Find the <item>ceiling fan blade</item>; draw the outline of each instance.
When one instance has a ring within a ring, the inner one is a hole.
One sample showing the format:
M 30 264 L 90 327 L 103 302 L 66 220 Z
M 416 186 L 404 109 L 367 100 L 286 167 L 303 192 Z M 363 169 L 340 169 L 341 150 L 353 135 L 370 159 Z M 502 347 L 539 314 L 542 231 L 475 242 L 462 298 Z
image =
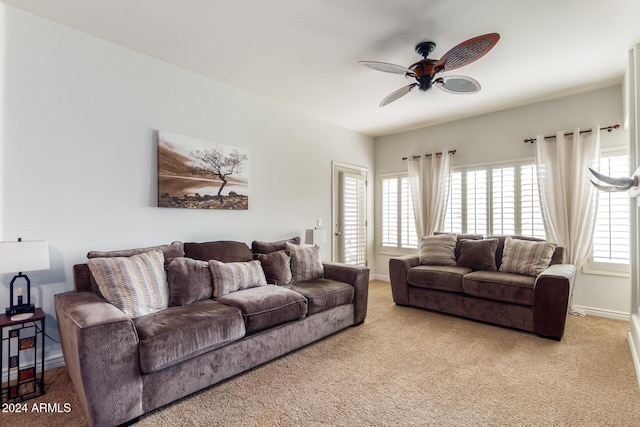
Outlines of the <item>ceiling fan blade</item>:
M 382 100 L 380 104 L 380 108 L 381 107 L 385 106 L 393 102 L 412 91 L 412 90 L 419 85 L 416 83 L 412 83 L 397 90 L 393 92 Z
M 385 72 L 390 73 L 406 75 L 412 76 L 415 74 L 411 70 L 405 67 L 393 64 L 381 62 L 371 61 L 359 61 L 359 63 L 376 70 Z
M 454 47 L 445 54 L 438 62 L 437 68 L 441 68 L 445 71 L 453 70 L 471 63 L 479 59 L 487 53 L 493 48 L 500 38 L 499 33 L 491 33 L 478 36 L 463 42 Z
M 434 81 L 434 85 L 445 92 L 457 94 L 471 94 L 480 91 L 481 87 L 478 81 L 468 76 L 446 76 L 438 78 Z

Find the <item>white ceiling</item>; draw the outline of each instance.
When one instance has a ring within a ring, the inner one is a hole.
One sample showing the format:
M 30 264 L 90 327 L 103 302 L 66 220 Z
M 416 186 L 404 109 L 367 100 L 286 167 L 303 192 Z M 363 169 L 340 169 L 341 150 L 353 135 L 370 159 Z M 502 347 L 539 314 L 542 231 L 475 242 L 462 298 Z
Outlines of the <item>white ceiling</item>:
M 622 82 L 628 52 L 640 39 L 640 0 L 240 0 L 2 0 L 5 4 L 54 21 L 266 98 L 313 116 L 364 134 L 377 136 L 527 104 Z M 499 32 L 501 39 L 493 50 L 479 61 L 449 73 L 470 75 L 482 84 L 481 92 L 470 95 L 454 95 L 435 90 L 425 93 L 414 91 L 394 103 L 382 108 L 378 106 L 381 99 L 391 92 L 409 83 L 403 76 L 379 72 L 357 64 L 358 60 L 382 61 L 408 66 L 422 58 L 414 52 L 414 45 L 423 40 L 435 41 L 437 46 L 431 57 L 438 58 L 455 45 L 469 38 L 490 32 Z

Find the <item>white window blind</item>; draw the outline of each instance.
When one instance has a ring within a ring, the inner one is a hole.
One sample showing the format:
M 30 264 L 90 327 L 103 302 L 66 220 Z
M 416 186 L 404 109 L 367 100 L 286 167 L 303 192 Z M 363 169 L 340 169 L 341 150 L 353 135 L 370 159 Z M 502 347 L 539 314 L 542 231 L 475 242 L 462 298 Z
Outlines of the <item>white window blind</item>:
M 409 180 L 405 173 L 392 176 L 386 176 L 381 179 L 381 205 L 382 209 L 381 224 L 381 248 L 414 249 L 418 247 L 418 239 L 415 226 L 412 202 L 409 185 Z
M 545 236 L 540 209 L 535 167 L 531 162 L 506 165 L 490 165 L 480 168 L 463 168 L 453 171 L 451 177 L 451 187 L 445 223 L 445 231 L 457 233 L 488 234 L 516 234 L 544 238 Z
M 343 186 L 343 203 L 344 215 L 343 219 L 344 229 L 343 233 L 344 241 L 344 263 L 354 265 L 366 265 L 366 179 L 361 175 L 345 174 Z
M 629 234 L 629 197 L 627 192 L 599 192 L 599 203 L 593 245 L 593 261 L 597 263 L 624 264 L 629 264 L 630 239 Z M 616 177 L 629 176 L 629 155 L 622 152 L 602 153 L 597 170 L 605 175 Z

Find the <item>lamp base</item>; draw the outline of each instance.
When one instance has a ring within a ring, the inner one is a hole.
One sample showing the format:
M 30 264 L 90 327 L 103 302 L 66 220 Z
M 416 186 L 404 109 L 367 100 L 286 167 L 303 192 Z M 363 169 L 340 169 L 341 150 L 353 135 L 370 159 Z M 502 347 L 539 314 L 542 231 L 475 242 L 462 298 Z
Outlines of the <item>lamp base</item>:
M 35 312 L 35 305 L 33 304 L 22 304 L 18 305 L 14 305 L 6 308 L 6 316 L 11 316 L 22 313 L 31 313 Z

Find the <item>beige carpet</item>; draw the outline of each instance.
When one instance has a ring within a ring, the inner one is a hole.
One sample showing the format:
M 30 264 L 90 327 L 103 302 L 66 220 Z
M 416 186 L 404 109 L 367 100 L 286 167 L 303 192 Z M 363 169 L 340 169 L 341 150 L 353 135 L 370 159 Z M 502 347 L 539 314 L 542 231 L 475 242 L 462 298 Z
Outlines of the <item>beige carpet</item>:
M 136 426 L 320 426 L 324 425 L 437 426 L 640 426 L 640 394 L 626 336 L 629 323 L 596 317 L 569 317 L 565 336 L 561 342 L 546 340 L 531 334 L 416 309 L 394 306 L 387 282 L 371 282 L 368 316 L 364 324 L 347 330 L 144 416 Z M 0 426 L 80 426 L 87 425 L 63 367 L 47 372 L 46 395 L 27 402 L 71 403 L 71 413 L 0 415 Z

